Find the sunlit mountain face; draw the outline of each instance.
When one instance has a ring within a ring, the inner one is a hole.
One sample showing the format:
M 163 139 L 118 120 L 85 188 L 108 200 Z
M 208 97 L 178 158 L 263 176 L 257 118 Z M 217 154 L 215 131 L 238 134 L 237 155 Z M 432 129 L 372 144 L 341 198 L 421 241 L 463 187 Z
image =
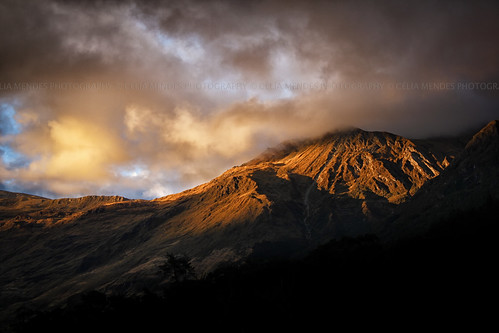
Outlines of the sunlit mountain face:
M 411 138 L 459 135 L 477 129 L 498 116 L 499 88 L 498 6 L 493 1 L 463 2 L 448 1 L 380 2 L 334 2 L 268 1 L 246 2 L 222 1 L 15 1 L 7 0 L 0 3 L 0 189 L 54 198 L 94 195 L 118 195 L 134 199 L 151 199 L 182 191 L 210 180 L 233 166 L 250 160 L 266 149 L 284 141 L 318 137 L 327 132 L 351 126 L 369 130 L 387 131 Z

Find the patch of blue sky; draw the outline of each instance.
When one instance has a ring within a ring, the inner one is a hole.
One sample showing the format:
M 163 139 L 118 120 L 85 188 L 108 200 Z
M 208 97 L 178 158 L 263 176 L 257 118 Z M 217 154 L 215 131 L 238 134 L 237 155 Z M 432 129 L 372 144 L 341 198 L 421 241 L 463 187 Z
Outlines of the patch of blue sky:
M 162 32 L 155 32 L 155 37 L 157 41 L 165 53 L 170 54 L 181 60 L 186 63 L 194 63 L 202 59 L 205 54 L 205 51 L 199 38 L 195 36 L 191 36 L 183 38 L 178 38 L 170 36 Z
M 26 167 L 30 162 L 28 158 L 24 155 L 11 148 L 9 145 L 0 145 L 0 156 L 3 163 L 8 168 L 15 168 Z
M 22 132 L 22 128 L 15 118 L 16 112 L 14 103 L 2 103 L 0 106 L 0 138 L 2 138 L 0 146 L 0 158 L 5 166 L 8 168 L 15 168 L 24 167 L 29 164 L 29 159 L 24 155 L 12 148 L 10 142 L 14 136 Z
M 0 106 L 0 135 L 15 135 L 20 133 L 22 129 L 20 124 L 15 120 L 16 111 L 13 104 L 8 103 L 2 103 Z

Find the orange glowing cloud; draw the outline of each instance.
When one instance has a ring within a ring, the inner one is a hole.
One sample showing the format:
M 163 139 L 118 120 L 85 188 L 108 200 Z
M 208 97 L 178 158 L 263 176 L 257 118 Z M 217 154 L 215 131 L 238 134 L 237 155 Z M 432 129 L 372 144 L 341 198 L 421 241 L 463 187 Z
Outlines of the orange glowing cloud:
M 128 157 L 117 138 L 107 130 L 91 123 L 74 118 L 68 117 L 57 120 L 53 120 L 48 123 L 49 133 L 49 138 L 46 142 L 49 152 L 41 159 L 34 162 L 30 165 L 30 172 L 42 175 L 49 178 L 53 178 L 69 180 L 83 180 L 94 181 L 109 178 L 111 165 L 126 161 Z

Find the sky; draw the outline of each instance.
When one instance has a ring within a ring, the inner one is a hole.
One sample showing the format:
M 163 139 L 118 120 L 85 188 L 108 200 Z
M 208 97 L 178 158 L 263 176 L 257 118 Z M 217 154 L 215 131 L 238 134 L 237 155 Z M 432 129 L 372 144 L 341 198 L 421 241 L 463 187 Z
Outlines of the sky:
M 346 126 L 386 131 L 413 138 L 455 135 L 478 127 L 499 116 L 499 5 L 493 1 L 215 1 L 30 1 L 0 0 L 0 189 L 57 198 L 98 194 L 150 199 L 178 192 L 210 180 L 227 169 L 245 162 L 282 141 L 313 137 Z

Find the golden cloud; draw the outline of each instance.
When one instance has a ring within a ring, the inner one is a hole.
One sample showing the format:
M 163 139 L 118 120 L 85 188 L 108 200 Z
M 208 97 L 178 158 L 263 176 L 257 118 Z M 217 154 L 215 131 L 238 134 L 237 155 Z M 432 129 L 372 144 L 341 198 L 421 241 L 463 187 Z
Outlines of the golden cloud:
M 71 117 L 65 117 L 48 122 L 49 134 L 49 139 L 45 142 L 49 151 L 39 160 L 33 162 L 29 169 L 31 173 L 44 177 L 75 181 L 76 180 L 96 181 L 102 179 L 108 179 L 111 174 L 110 166 L 125 162 L 129 157 L 119 139 L 110 131 L 95 124 Z

